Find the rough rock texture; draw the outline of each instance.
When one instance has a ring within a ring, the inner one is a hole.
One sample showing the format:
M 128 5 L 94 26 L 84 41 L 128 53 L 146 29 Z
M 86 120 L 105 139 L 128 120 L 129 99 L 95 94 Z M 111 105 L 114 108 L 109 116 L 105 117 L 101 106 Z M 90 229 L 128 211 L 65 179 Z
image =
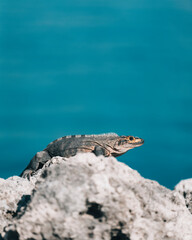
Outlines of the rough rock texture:
M 181 180 L 175 187 L 175 190 L 179 192 L 185 199 L 185 201 L 186 205 L 192 215 L 192 179 Z
M 184 198 L 176 191 L 171 191 L 160 185 L 157 182 L 145 179 L 136 172 L 124 164 L 119 162 L 114 158 L 96 157 L 92 154 L 80 154 L 69 159 L 58 157 L 54 158 L 47 163 L 44 170 L 40 170 L 38 174 L 31 179 L 31 182 L 36 184 L 35 189 L 31 196 L 31 200 L 26 203 L 26 206 L 17 211 L 16 217 L 12 220 L 12 224 L 6 227 L 2 233 L 2 239 L 35 240 L 114 240 L 192 240 L 192 216 L 186 207 Z M 39 176 L 42 171 L 42 177 Z
M 6 180 L 2 179 L 0 179 L 0 232 L 2 231 L 4 226 L 8 224 L 11 220 L 13 215 L 15 215 L 17 210 L 22 208 L 23 202 L 26 202 L 30 197 L 33 187 L 34 189 L 34 184 L 33 184 L 27 180 L 19 177 L 14 176 Z

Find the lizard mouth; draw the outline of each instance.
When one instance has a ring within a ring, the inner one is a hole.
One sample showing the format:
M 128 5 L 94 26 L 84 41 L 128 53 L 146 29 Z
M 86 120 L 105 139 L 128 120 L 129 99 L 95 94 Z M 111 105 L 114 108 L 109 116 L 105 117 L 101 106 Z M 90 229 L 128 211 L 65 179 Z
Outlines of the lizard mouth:
M 144 140 L 143 139 L 139 139 L 131 144 L 135 145 L 140 146 L 144 144 Z M 139 141 L 138 142 L 138 140 L 139 140 Z

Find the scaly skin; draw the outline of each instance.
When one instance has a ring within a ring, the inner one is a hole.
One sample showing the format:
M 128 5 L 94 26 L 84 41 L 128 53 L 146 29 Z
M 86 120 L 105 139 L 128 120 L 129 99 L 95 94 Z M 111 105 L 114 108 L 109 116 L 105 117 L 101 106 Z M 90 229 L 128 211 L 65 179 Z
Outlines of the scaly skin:
M 97 156 L 102 155 L 106 157 L 112 156 L 117 157 L 125 153 L 129 150 L 133 148 L 141 146 L 144 142 L 144 140 L 140 138 L 131 136 L 119 136 L 113 132 L 108 134 L 92 135 L 80 135 L 66 136 L 58 139 L 52 142 L 42 151 L 37 153 L 32 159 L 29 164 L 21 174 L 20 176 L 29 179 L 32 174 L 35 173 L 38 169 L 42 168 L 44 164 L 54 156 L 59 156 L 68 158 L 77 154 L 81 152 L 92 152 Z

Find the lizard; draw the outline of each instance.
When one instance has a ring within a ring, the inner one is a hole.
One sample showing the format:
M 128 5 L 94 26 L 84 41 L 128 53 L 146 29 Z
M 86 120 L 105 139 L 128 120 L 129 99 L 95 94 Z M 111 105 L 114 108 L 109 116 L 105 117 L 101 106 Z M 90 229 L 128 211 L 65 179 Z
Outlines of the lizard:
M 107 134 L 89 135 L 71 135 L 62 137 L 55 140 L 49 144 L 47 146 L 43 151 L 37 152 L 31 160 L 28 165 L 20 175 L 21 177 L 30 179 L 31 176 L 39 169 L 43 167 L 46 162 L 55 156 L 59 156 L 67 158 L 71 157 L 77 154 L 77 153 L 90 152 L 94 153 L 97 156 L 102 155 L 106 157 L 112 156 L 116 157 L 120 156 L 125 153 L 129 150 L 134 148 L 143 145 L 144 140 L 138 137 L 130 136 L 120 136 L 115 133 L 105 133 Z

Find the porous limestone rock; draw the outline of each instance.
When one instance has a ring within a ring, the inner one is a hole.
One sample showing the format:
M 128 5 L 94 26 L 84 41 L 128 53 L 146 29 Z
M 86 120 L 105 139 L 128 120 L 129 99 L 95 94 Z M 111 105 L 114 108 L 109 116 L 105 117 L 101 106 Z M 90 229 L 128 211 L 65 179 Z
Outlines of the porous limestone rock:
M 192 179 L 181 180 L 175 187 L 175 190 L 179 192 L 185 199 L 185 201 L 186 205 L 192 215 Z
M 7 179 L 7 180 L 0 178 L 0 232 L 2 231 L 4 226 L 11 222 L 12 218 L 16 213 L 17 209 L 23 208 L 22 207 L 23 201 L 26 202 L 30 197 L 32 190 L 35 187 L 32 183 L 25 179 L 15 176 Z
M 31 200 L 27 204 L 23 212 L 18 212 L 11 225 L 7 226 L 2 233 L 2 239 L 7 240 L 115 240 L 192 240 L 192 216 L 186 207 L 184 198 L 176 191 L 172 191 L 160 185 L 154 181 L 146 179 L 140 176 L 138 172 L 119 162 L 114 157 L 106 158 L 102 156 L 98 157 L 90 153 L 88 154 L 80 154 L 74 157 L 67 159 L 60 157 L 56 157 L 49 161 L 43 169 L 36 176 L 32 177 L 31 181 L 36 184 L 31 196 Z M 42 171 L 41 177 L 39 176 Z

